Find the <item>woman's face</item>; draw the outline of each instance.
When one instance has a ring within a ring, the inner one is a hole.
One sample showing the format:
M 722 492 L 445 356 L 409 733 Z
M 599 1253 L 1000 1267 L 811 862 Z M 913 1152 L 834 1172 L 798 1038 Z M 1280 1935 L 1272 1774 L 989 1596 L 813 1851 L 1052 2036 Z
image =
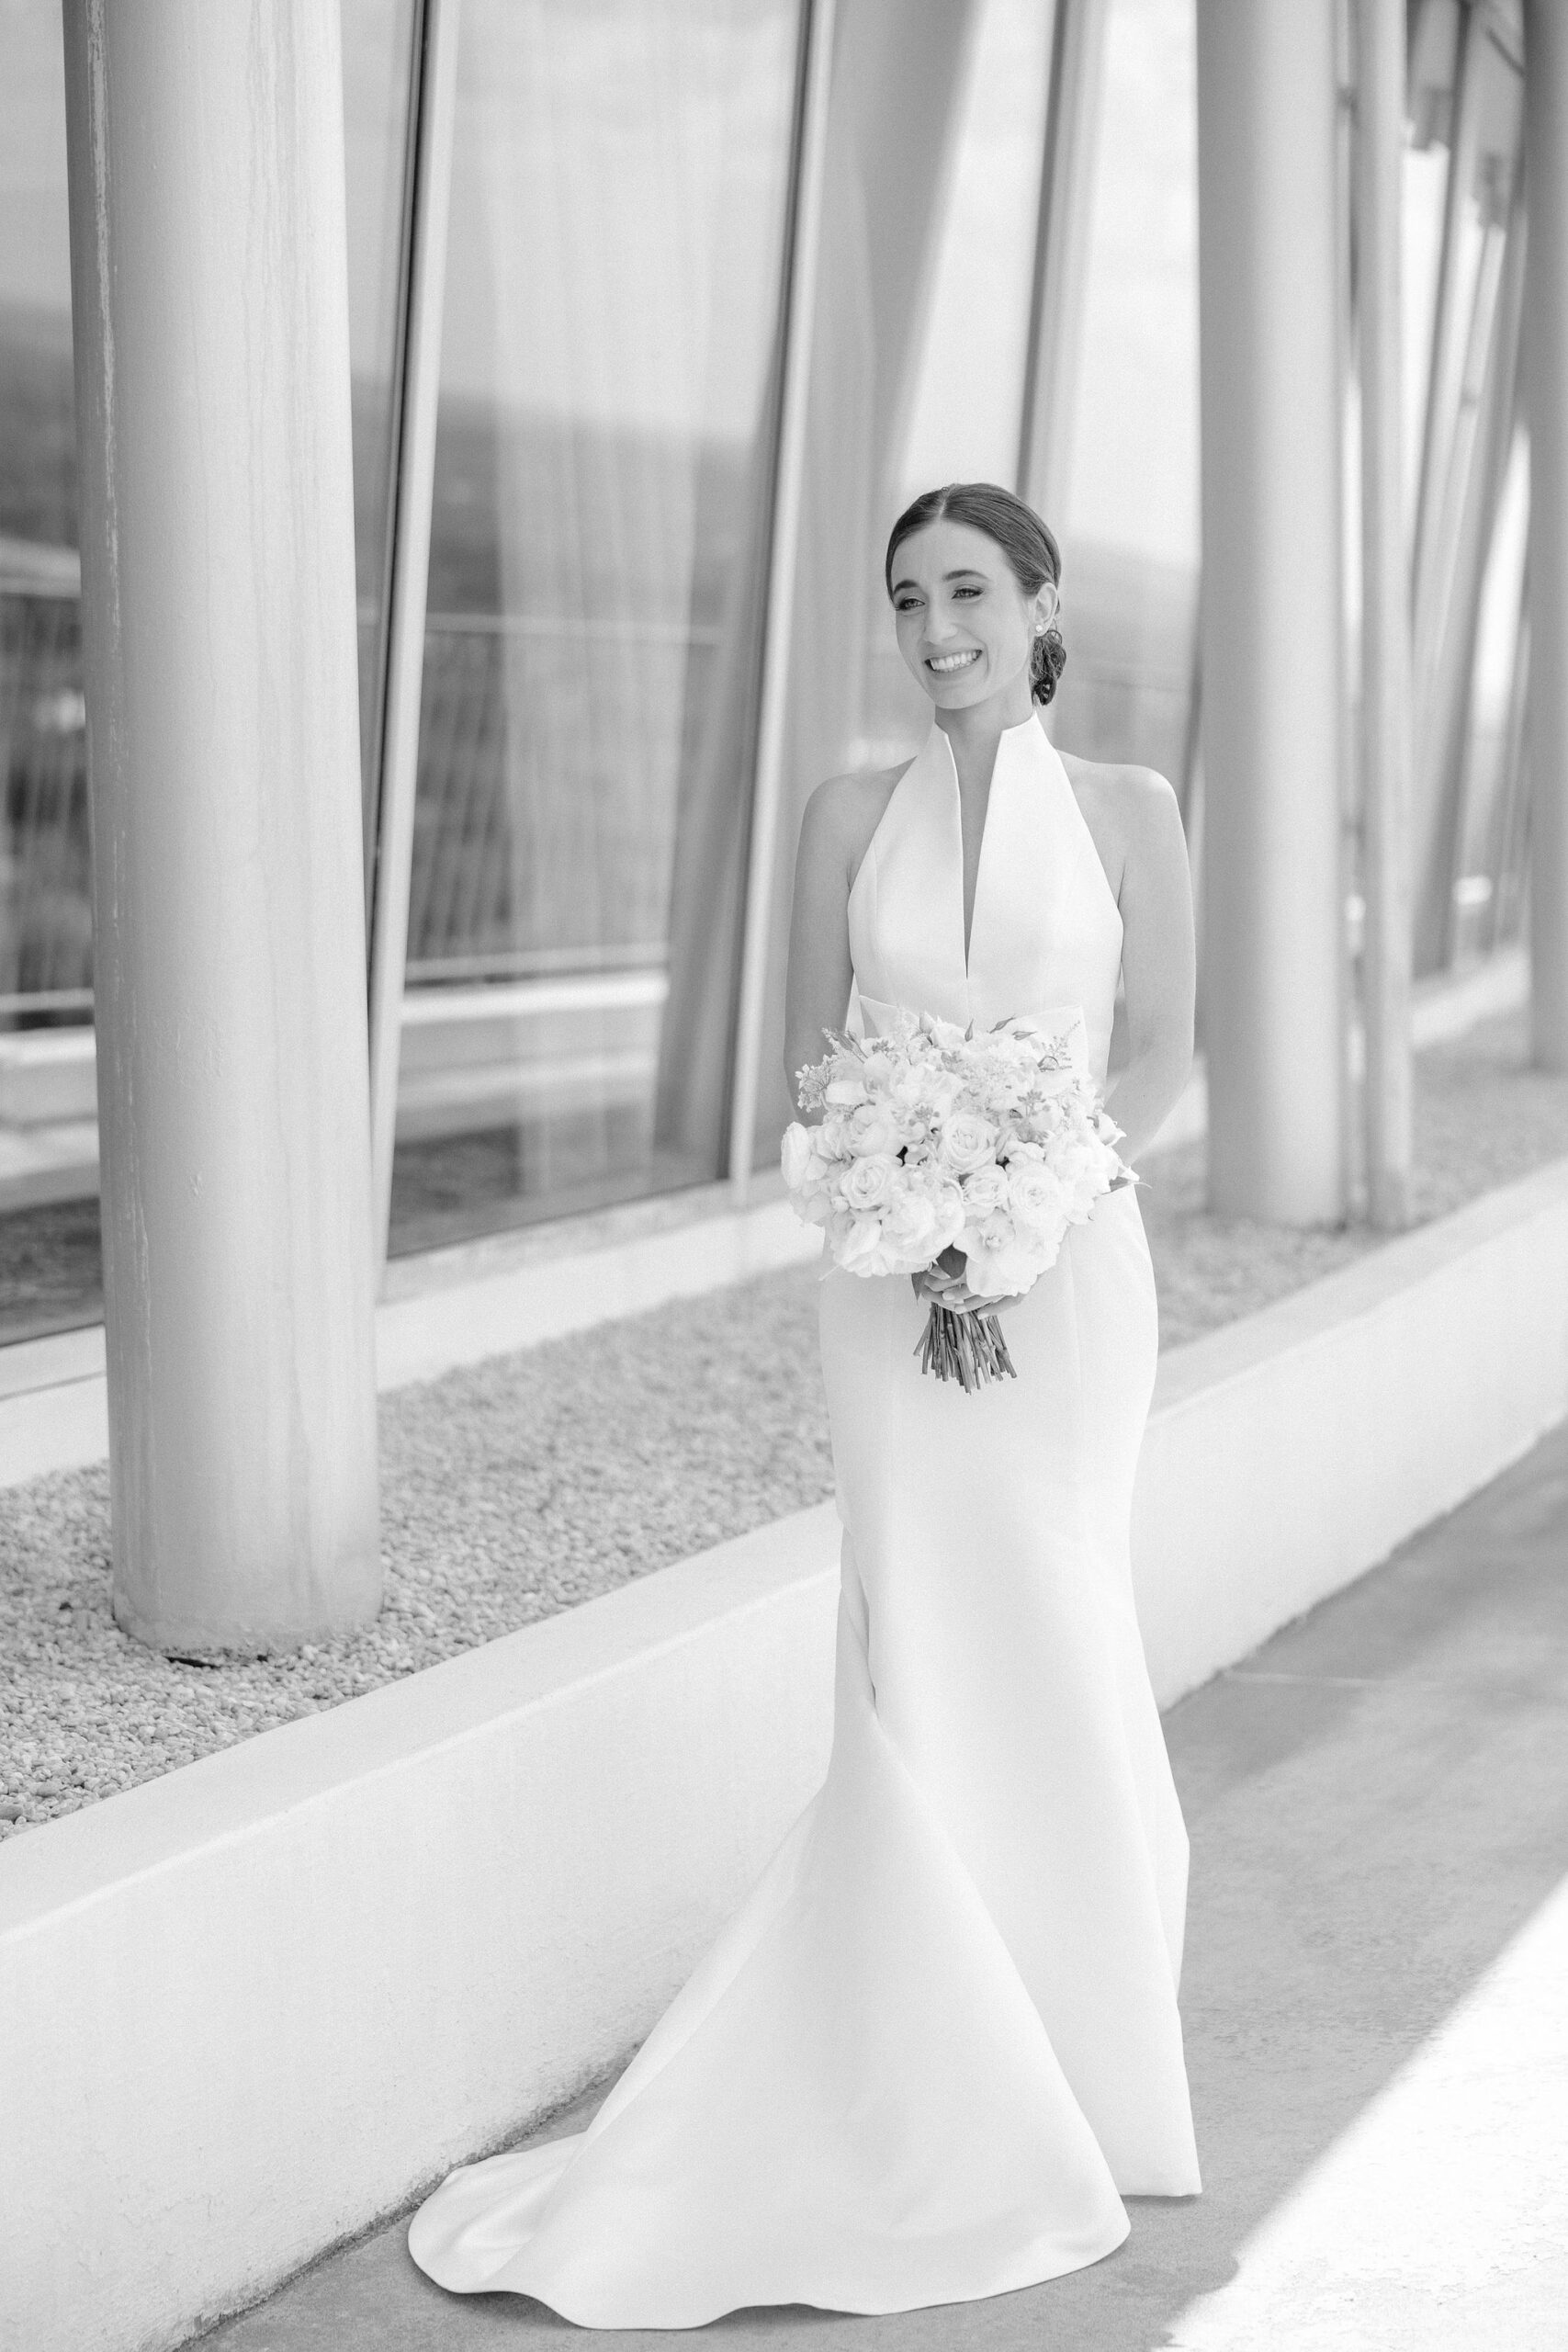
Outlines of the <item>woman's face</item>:
M 899 649 L 908 668 L 940 711 L 968 708 L 999 695 L 1009 705 L 1022 699 L 1021 716 L 1027 716 L 1031 704 L 1030 664 L 1034 631 L 1055 616 L 1057 592 L 1048 582 L 1034 597 L 1025 595 L 998 544 L 975 526 L 943 518 L 913 533 L 899 544 L 894 558 L 891 598 Z

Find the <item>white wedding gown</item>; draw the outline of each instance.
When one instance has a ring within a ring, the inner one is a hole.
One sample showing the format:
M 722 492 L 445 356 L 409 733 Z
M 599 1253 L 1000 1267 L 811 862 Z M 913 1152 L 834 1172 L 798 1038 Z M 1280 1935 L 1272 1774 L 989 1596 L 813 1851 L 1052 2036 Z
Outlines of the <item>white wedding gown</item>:
M 601 2327 L 693 2327 L 739 2306 L 795 2303 L 877 2313 L 989 2296 L 1096 2262 L 1127 2234 L 1122 2194 L 1192 2195 L 1200 2186 L 1177 2006 L 1188 1849 L 1135 1623 L 1129 1565 L 1130 1491 L 1156 1360 L 1155 1283 L 1134 1193 L 1102 1198 L 1004 1326 L 1018 1375 L 972 1395 L 920 1374 L 913 1352 L 927 1313 L 907 1279 L 825 1274 L 820 1292 L 822 1355 L 843 1533 L 833 1743 L 827 1781 L 582 2134 L 456 2170 L 413 2217 L 409 2242 L 416 2262 L 448 2290 L 527 2292 L 576 2322 Z M 1081 1012 L 1080 1048 L 1103 1080 L 1122 938 L 1120 916 L 1061 762 L 1034 718 L 1003 734 L 993 775 L 964 963 L 959 791 L 946 736 L 937 728 L 897 786 L 853 884 L 849 912 L 860 1020 L 870 1030 L 898 1002 L 985 1026 L 1013 1012 Z

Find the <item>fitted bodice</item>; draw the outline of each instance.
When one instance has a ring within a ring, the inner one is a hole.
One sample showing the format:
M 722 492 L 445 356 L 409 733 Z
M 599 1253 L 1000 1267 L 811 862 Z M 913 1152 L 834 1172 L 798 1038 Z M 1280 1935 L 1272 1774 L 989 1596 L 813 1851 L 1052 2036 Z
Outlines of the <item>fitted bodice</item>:
M 977 867 L 967 960 L 964 942 L 963 841 L 957 774 L 947 735 L 934 723 L 920 752 L 895 788 L 856 874 L 847 907 L 854 982 L 848 1023 L 854 1034 L 878 1034 L 899 1005 L 984 1029 L 1010 1015 L 1082 1012 L 1082 1051 L 1092 1076 L 1104 1082 L 1122 943 L 1122 924 L 1094 843 L 1060 758 L 1034 717 L 1001 734 L 993 772 Z

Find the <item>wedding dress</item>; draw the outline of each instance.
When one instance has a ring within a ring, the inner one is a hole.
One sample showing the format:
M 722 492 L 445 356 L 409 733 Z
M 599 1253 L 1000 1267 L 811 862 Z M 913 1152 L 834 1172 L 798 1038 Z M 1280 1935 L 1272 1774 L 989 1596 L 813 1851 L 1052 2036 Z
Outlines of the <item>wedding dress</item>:
M 1188 1848 L 1135 1622 L 1129 1564 L 1130 1490 L 1156 1359 L 1156 1291 L 1134 1192 L 1105 1196 L 1004 1325 L 1017 1375 L 970 1396 L 919 1372 L 914 1351 L 927 1312 L 906 1276 L 863 1279 L 829 1268 L 819 1287 L 821 1347 L 843 1533 L 832 1751 L 826 1781 L 583 2133 L 457 2169 L 415 2214 L 408 2242 L 419 2265 L 449 2290 L 524 2291 L 590 2326 L 694 2327 L 737 2307 L 795 2302 L 869 2314 L 988 2296 L 1097 2262 L 1127 2234 L 1122 2194 L 1189 2195 L 1200 2188 L 1177 2005 Z M 1020 1011 L 1057 1015 L 1103 1081 L 1122 936 L 1117 908 L 1062 763 L 1035 718 L 1003 733 L 993 775 L 964 956 L 959 787 L 946 735 L 936 727 L 893 793 L 851 890 L 852 1027 L 875 1031 L 900 1002 L 984 1026 Z

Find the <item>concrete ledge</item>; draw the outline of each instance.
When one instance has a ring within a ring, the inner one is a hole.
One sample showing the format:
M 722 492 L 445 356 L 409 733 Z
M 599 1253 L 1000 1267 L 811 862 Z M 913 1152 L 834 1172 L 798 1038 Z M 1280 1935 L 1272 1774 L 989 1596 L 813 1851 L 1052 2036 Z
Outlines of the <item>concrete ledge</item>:
M 827 1753 L 837 1542 L 832 1507 L 820 1506 L 331 1713 L 288 1725 L 0 1847 L 0 2188 L 10 2250 L 0 2324 L 6 2352 L 127 2352 L 168 2345 L 405 2201 L 454 2161 L 496 2144 L 594 2078 L 638 2040 L 818 1781 Z M 1134 1509 L 1138 1595 L 1156 1690 L 1168 1703 L 1505 1467 L 1568 1409 L 1568 1162 L 1559 1163 L 1163 1362 Z
M 1568 1161 L 1560 1161 L 1384 1247 L 1310 1286 L 1163 1358 L 1134 1498 L 1134 1551 L 1139 1611 L 1157 1696 L 1167 1705 L 1386 1556 L 1401 1542 L 1494 1477 L 1568 1412 Z
M 646 2030 L 821 1779 L 830 1728 L 830 1648 L 838 1546 L 829 1513 L 815 1510 L 318 1717 L 307 1718 L 7 1843 L 0 1852 L 0 2115 L 6 2250 L 0 2329 L 5 2352 L 124 2352 L 177 2342 L 209 2318 L 251 2301 L 316 2254 L 594 2079 Z

